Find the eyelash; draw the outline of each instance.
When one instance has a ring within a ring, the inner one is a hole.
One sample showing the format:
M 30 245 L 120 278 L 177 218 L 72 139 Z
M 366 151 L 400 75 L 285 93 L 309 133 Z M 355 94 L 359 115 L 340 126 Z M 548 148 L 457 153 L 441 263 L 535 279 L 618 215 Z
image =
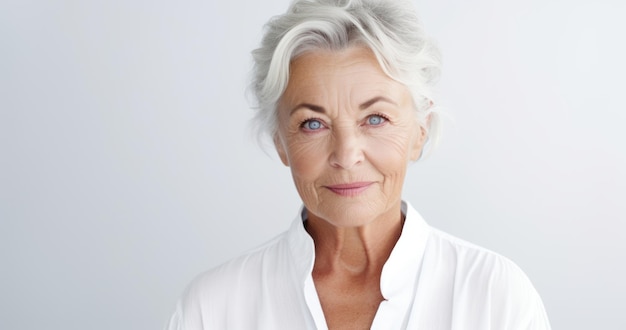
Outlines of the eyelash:
M 376 116 L 380 117 L 384 119 L 384 122 L 389 122 L 389 117 L 381 113 L 375 113 L 368 115 L 366 118 L 366 119 L 372 116 Z M 380 126 L 379 124 L 378 126 Z M 382 123 L 381 124 L 382 126 Z
M 319 121 L 323 126 L 324 124 L 324 123 L 321 119 L 313 117 L 310 117 L 306 119 L 301 121 L 299 125 L 300 128 L 304 128 L 305 124 L 310 121 L 314 120 Z

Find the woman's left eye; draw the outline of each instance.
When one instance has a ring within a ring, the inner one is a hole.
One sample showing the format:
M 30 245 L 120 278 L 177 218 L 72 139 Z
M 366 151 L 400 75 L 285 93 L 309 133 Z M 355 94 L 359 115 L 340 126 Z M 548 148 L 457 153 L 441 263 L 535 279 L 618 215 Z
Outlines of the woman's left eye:
M 387 119 L 380 115 L 372 115 L 367 118 L 367 124 L 369 125 L 376 126 L 380 125 L 386 121 L 386 120 Z

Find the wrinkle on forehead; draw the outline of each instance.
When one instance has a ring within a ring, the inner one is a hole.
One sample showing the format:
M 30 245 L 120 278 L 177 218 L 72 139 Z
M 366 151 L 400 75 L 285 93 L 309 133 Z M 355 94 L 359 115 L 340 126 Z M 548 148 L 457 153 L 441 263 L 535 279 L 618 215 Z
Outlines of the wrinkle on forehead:
M 279 116 L 291 113 L 297 105 L 303 103 L 319 108 L 329 108 L 362 107 L 362 104 L 378 96 L 387 98 L 398 103 L 406 101 L 407 95 L 410 99 L 410 94 L 405 86 L 394 80 L 386 74 L 380 66 L 373 52 L 367 48 L 359 46 L 345 49 L 340 51 L 326 50 L 318 50 L 305 53 L 293 60 L 290 66 L 290 78 L 287 88 L 279 102 Z

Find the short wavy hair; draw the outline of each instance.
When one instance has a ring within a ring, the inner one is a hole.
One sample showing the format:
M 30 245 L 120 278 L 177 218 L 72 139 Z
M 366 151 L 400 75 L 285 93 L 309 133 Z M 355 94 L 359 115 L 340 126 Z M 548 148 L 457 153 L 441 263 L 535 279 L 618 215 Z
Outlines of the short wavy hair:
M 253 120 L 257 134 L 261 137 L 267 134 L 272 137 L 277 133 L 277 105 L 288 84 L 290 63 L 294 59 L 304 53 L 317 50 L 341 50 L 353 46 L 365 46 L 374 53 L 383 71 L 393 79 L 405 85 L 411 92 L 419 124 L 428 132 L 428 146 L 436 145 L 440 132 L 440 121 L 437 104 L 434 100 L 434 85 L 440 73 L 441 61 L 439 50 L 431 39 L 424 34 L 421 24 L 411 3 L 406 0 L 294 0 L 286 13 L 274 17 L 266 24 L 260 47 L 252 52 L 254 63 L 252 80 L 250 88 L 256 100 L 255 107 L 257 111 Z

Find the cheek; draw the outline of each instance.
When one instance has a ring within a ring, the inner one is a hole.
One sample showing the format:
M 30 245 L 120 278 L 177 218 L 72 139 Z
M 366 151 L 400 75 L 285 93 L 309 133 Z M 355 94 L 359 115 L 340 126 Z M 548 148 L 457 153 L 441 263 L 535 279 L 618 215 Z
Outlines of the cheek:
M 402 128 L 404 129 L 398 129 L 388 130 L 379 134 L 374 134 L 369 138 L 368 145 L 369 145 L 368 152 L 372 159 L 380 163 L 388 163 L 393 162 L 396 167 L 398 163 L 407 163 L 410 158 L 410 130 Z
M 409 148 L 409 132 L 405 131 L 393 131 L 376 136 L 372 136 L 368 143 L 369 147 L 367 152 L 368 158 L 374 167 L 384 176 L 385 182 L 385 190 L 390 191 L 400 190 L 402 185 L 408 164 L 410 159 Z
M 323 166 L 326 159 L 324 152 L 326 148 L 322 139 L 299 139 L 293 136 L 287 146 L 287 156 L 289 160 L 292 174 L 295 178 L 308 181 L 313 179 L 316 173 L 318 173 Z
M 327 149 L 322 141 L 298 139 L 294 137 L 287 146 L 287 156 L 289 160 L 292 177 L 297 191 L 304 203 L 310 207 L 319 201 L 319 197 L 317 189 L 317 181 L 324 170 L 324 165 L 327 158 L 323 151 Z

